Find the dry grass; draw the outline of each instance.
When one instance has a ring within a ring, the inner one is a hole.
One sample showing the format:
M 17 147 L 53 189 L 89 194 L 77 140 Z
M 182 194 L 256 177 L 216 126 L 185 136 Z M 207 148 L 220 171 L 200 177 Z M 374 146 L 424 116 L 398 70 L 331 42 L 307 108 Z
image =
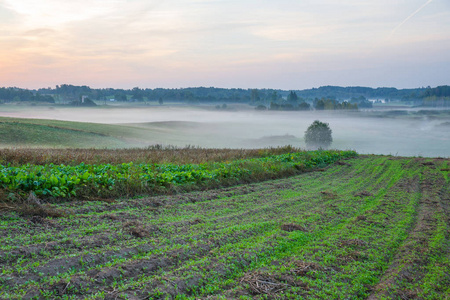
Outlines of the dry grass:
M 255 271 L 257 272 L 248 273 L 241 279 L 241 283 L 247 284 L 252 293 L 256 295 L 263 294 L 275 294 L 285 289 L 290 285 L 278 281 L 276 277 L 270 274 L 265 274 L 261 272 Z
M 70 212 L 63 210 L 53 208 L 47 204 L 43 204 L 43 205 L 26 201 L 19 201 L 21 202 L 10 203 L 0 202 L 0 212 L 14 211 L 24 217 L 39 218 L 45 218 L 49 217 L 53 218 L 57 218 L 66 216 L 70 214 Z
M 340 246 L 366 246 L 367 244 L 368 243 L 364 241 L 359 239 L 349 239 L 347 240 L 341 240 L 340 242 Z
M 103 164 L 107 163 L 116 164 L 131 162 L 138 163 L 162 163 L 193 164 L 234 160 L 261 157 L 301 151 L 300 149 L 289 146 L 273 148 L 257 149 L 207 149 L 192 147 L 181 148 L 171 147 L 154 146 L 147 148 L 117 149 L 62 149 L 44 148 L 40 149 L 22 148 L 10 148 L 0 149 L 0 164 L 22 165 L 27 163 L 40 165 L 52 163 L 56 165 L 62 164 L 69 165 L 76 165 L 81 163 L 90 164 Z
M 324 269 L 323 267 L 316 263 L 312 262 L 298 261 L 294 261 L 295 269 L 293 270 L 294 274 L 298 275 L 299 276 L 305 276 L 309 273 L 307 272 L 312 272 L 323 271 Z
M 364 260 L 366 257 L 362 252 L 358 251 L 351 251 L 346 255 L 344 255 L 337 258 L 338 262 L 342 264 L 350 263 L 352 262 Z
M 70 212 L 66 210 L 56 209 L 47 204 L 43 204 L 39 198 L 32 192 L 29 193 L 28 197 L 22 197 L 18 194 L 14 194 L 15 201 L 8 200 L 8 198 L 4 196 L 6 194 L 4 190 L 0 190 L 0 212 L 14 211 L 18 213 L 23 217 L 40 218 L 46 218 L 48 217 L 57 218 L 66 216 L 70 214 Z

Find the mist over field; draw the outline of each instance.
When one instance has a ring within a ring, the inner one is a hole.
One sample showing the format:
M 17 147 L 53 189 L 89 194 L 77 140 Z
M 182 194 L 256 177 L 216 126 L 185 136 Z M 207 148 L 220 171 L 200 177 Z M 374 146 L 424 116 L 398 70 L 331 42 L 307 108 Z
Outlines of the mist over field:
M 291 145 L 304 148 L 303 133 L 314 120 L 330 123 L 334 141 L 331 147 L 344 150 L 349 149 L 368 154 L 387 154 L 403 156 L 449 157 L 450 137 L 448 126 L 441 125 L 450 120 L 417 115 L 409 116 L 378 116 L 365 112 L 291 112 L 255 111 L 250 109 L 237 111 L 218 111 L 207 108 L 169 107 L 99 108 L 66 108 L 30 107 L 3 110 L 0 115 L 12 117 L 48 119 L 108 124 L 113 124 L 130 129 L 136 130 L 136 135 L 129 138 L 129 145 L 142 147 L 155 144 L 183 146 L 187 145 L 220 148 L 255 148 L 273 146 Z
M 450 299 L 450 75 L 450 0 L 306 1 L 230 1 L 92 0 L 66 1 L 0 0 L 0 229 L 0 299 L 424 299 Z

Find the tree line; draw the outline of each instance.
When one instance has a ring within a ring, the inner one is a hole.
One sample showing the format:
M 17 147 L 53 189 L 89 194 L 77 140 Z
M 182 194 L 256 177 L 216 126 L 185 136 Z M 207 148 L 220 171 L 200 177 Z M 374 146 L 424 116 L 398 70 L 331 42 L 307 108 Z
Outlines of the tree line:
M 146 102 L 163 103 L 167 101 L 193 104 L 200 103 L 244 103 L 252 105 L 260 109 L 284 110 L 335 109 L 371 108 L 371 102 L 367 99 L 374 99 L 412 101 L 419 105 L 430 105 L 438 103 L 450 104 L 450 86 L 443 86 L 412 89 L 349 87 L 325 86 L 311 89 L 290 91 L 277 89 L 247 89 L 233 88 L 229 89 L 212 87 L 164 88 L 157 88 L 153 89 L 135 87 L 131 89 L 123 89 L 105 88 L 95 89 L 88 86 L 78 86 L 67 84 L 62 84 L 52 88 L 43 88 L 35 90 L 23 89 L 15 87 L 0 87 L 0 102 L 14 102 L 29 101 L 55 103 L 78 103 L 83 96 L 88 99 L 99 101 Z
M 446 108 L 450 107 L 450 86 L 439 86 L 435 88 L 427 88 L 425 91 L 423 95 L 423 106 L 432 107 L 446 107 Z
M 15 102 L 27 101 L 40 102 L 51 103 L 55 103 L 54 98 L 50 95 L 42 94 L 38 92 L 25 89 L 16 88 L 12 87 L 2 87 L 0 90 L 0 101 Z

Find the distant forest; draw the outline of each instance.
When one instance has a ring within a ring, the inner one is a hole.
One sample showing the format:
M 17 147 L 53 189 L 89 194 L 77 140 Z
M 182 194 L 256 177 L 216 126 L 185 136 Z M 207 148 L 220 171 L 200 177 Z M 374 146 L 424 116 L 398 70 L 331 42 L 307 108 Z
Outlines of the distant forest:
M 450 86 L 444 86 L 410 89 L 382 88 L 325 86 L 317 88 L 302 90 L 252 89 L 240 89 L 234 88 L 230 89 L 210 87 L 181 88 L 175 89 L 157 88 L 153 89 L 136 87 L 132 89 L 115 89 L 111 88 L 95 89 L 88 86 L 76 86 L 68 84 L 62 84 L 52 88 L 43 88 L 35 90 L 24 89 L 13 87 L 0 87 L 0 103 L 11 102 L 40 102 L 79 105 L 95 105 L 95 102 L 104 101 L 104 103 L 117 101 L 128 102 L 152 102 L 162 104 L 166 102 L 175 102 L 193 104 L 201 104 L 205 103 L 216 104 L 218 108 L 223 108 L 225 103 L 242 103 L 254 105 L 256 109 L 291 110 L 309 110 L 312 106 L 316 109 L 343 109 L 370 108 L 374 102 L 404 101 L 416 106 L 427 106 L 450 107 Z

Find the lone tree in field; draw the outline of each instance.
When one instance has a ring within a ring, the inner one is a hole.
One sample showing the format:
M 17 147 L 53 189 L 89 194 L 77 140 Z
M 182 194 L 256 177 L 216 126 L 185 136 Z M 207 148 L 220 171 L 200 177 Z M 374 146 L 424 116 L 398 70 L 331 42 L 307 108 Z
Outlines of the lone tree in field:
M 305 141 L 307 148 L 313 149 L 324 148 L 328 148 L 331 144 L 333 140 L 332 137 L 332 131 L 330 128 L 328 123 L 320 122 L 319 120 L 315 120 L 308 128 L 305 132 Z

